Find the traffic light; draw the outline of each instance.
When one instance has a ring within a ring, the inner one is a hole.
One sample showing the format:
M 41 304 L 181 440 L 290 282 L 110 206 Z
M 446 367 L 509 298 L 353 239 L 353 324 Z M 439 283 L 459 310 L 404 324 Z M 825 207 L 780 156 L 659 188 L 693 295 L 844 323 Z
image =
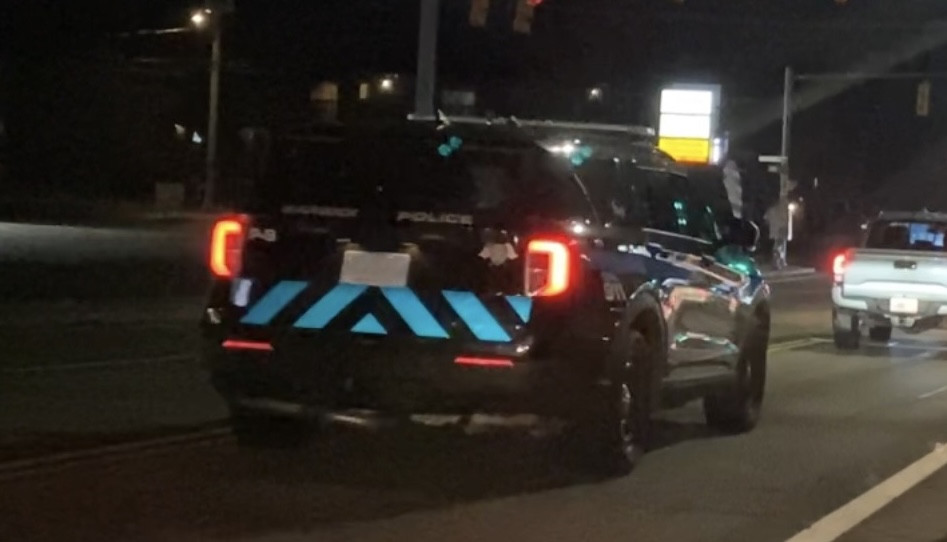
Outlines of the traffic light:
M 490 0 L 471 0 L 471 8 L 469 16 L 469 22 L 472 27 L 485 27 L 487 22 L 490 6 Z
M 516 11 L 513 27 L 514 32 L 525 34 L 531 33 L 532 26 L 535 8 L 541 4 L 544 0 L 517 0 Z

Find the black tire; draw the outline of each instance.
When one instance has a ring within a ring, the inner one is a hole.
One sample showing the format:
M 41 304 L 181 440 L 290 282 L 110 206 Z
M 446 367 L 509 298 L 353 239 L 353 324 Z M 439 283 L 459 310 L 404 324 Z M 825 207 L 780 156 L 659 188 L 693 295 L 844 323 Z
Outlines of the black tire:
M 874 341 L 886 343 L 890 341 L 892 333 L 892 327 L 888 326 L 875 326 L 869 328 L 869 338 Z
M 759 421 L 765 390 L 767 371 L 768 326 L 756 326 L 747 338 L 741 350 L 737 368 L 736 383 L 725 392 L 709 395 L 704 398 L 704 411 L 706 423 L 714 429 L 728 433 L 737 434 L 751 431 Z
M 231 408 L 231 430 L 239 445 L 243 447 L 254 448 L 288 448 L 301 447 L 311 440 L 317 433 L 317 425 L 303 420 L 286 417 L 282 417 L 236 408 Z
M 841 350 L 854 350 L 859 347 L 861 335 L 857 317 L 853 316 L 850 317 L 850 324 L 847 326 L 839 326 L 838 322 L 839 316 L 837 312 L 833 310 L 832 316 L 833 320 L 833 338 L 836 347 Z
M 621 476 L 629 473 L 646 451 L 651 437 L 650 381 L 649 377 L 654 349 L 642 332 L 630 329 L 625 339 L 624 360 L 615 362 L 614 374 L 608 387 L 602 395 L 602 402 L 594 409 L 590 419 L 580 421 L 577 431 L 585 465 L 597 474 L 607 476 Z

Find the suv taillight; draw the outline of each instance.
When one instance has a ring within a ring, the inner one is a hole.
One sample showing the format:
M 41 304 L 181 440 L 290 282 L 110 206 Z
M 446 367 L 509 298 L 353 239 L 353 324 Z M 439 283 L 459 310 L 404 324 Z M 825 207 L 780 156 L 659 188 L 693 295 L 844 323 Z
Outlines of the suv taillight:
M 561 294 L 567 291 L 570 285 L 571 278 L 571 255 L 570 250 L 566 243 L 558 240 L 544 239 L 535 239 L 528 242 L 525 261 L 525 288 L 527 296 L 553 296 Z
M 219 219 L 215 224 L 212 231 L 209 264 L 214 275 L 221 278 L 232 278 L 238 274 L 240 269 L 245 232 L 245 221 L 242 217 Z

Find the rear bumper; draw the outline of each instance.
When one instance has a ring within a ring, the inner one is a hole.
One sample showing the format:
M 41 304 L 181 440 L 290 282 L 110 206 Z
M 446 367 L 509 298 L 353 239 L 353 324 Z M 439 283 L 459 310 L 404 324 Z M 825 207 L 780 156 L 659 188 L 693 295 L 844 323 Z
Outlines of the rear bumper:
M 836 310 L 843 313 L 856 314 L 864 318 L 898 327 L 910 328 L 921 322 L 941 320 L 947 313 L 947 302 L 939 301 L 919 300 L 917 313 L 911 314 L 892 313 L 889 309 L 890 298 L 846 297 L 843 293 L 842 285 L 835 284 L 832 288 L 832 301 Z
M 354 409 L 365 409 L 397 413 L 416 413 L 521 412 L 561 415 L 581 410 L 597 386 L 592 371 L 583 371 L 558 360 L 541 360 L 480 354 L 481 358 L 512 360 L 509 364 L 490 366 L 463 365 L 455 362 L 458 356 L 479 356 L 475 353 L 452 351 L 450 347 L 434 344 L 360 343 L 356 340 L 333 343 L 324 341 L 275 346 L 273 351 L 223 349 L 218 341 L 207 339 L 203 349 L 203 359 L 217 391 L 232 405 L 290 416 L 310 416 Z

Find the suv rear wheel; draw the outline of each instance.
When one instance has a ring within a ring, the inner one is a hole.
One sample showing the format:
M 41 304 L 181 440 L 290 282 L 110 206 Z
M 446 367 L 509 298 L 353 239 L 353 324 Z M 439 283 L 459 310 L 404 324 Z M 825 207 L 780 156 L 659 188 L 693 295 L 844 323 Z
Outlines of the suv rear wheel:
M 650 406 L 648 370 L 651 366 L 652 347 L 642 332 L 633 329 L 628 331 L 624 359 L 616 369 L 616 373 L 604 395 L 604 401 L 595 409 L 591 419 L 580 422 L 579 433 L 581 437 L 578 444 L 582 446 L 587 465 L 599 474 L 614 476 L 624 475 L 631 471 L 646 450 L 651 432 Z
M 247 447 L 260 448 L 285 448 L 302 446 L 315 436 L 317 429 L 315 425 L 306 421 L 287 417 L 281 417 L 234 407 L 231 411 L 231 429 L 239 445 Z
M 704 411 L 707 424 L 716 429 L 731 433 L 741 433 L 750 431 L 758 424 L 765 388 L 767 368 L 768 333 L 758 326 L 749 336 L 740 353 L 736 382 L 732 389 L 724 393 L 710 395 L 704 398 Z

